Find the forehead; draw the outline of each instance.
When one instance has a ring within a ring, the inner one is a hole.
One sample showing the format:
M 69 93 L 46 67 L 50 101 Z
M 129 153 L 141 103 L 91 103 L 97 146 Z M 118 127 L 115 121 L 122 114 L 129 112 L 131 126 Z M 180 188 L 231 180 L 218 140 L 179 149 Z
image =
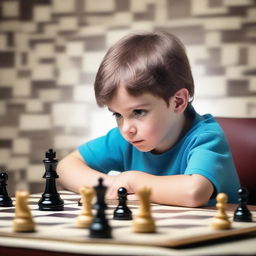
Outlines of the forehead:
M 111 101 L 107 104 L 108 108 L 112 111 L 117 111 L 120 109 L 124 110 L 128 110 L 138 108 L 148 107 L 161 103 L 165 103 L 164 100 L 159 97 L 149 93 L 142 93 L 142 94 L 138 96 L 134 96 L 128 93 L 124 86 L 119 86 L 119 87 L 116 92 Z

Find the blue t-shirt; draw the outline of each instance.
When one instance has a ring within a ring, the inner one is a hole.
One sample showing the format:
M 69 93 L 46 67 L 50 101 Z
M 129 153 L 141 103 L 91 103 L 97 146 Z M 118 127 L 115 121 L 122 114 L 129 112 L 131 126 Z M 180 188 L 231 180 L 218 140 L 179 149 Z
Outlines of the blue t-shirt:
M 136 170 L 159 176 L 185 174 L 189 175 L 194 174 L 199 174 L 207 178 L 214 186 L 215 190 L 215 194 L 221 192 L 226 193 L 229 198 L 229 203 L 237 203 L 237 191 L 240 186 L 239 179 L 233 161 L 228 144 L 222 129 L 213 117 L 209 114 L 200 116 L 191 107 L 194 117 L 192 125 L 183 137 L 172 147 L 167 151 L 161 154 L 154 154 L 150 152 L 141 152 L 125 140 L 120 133 L 118 128 L 114 128 L 105 135 L 81 145 L 78 149 L 85 162 L 92 168 L 104 173 L 114 170 L 121 172 L 129 170 Z M 210 200 L 209 204 L 215 203 L 215 200 Z

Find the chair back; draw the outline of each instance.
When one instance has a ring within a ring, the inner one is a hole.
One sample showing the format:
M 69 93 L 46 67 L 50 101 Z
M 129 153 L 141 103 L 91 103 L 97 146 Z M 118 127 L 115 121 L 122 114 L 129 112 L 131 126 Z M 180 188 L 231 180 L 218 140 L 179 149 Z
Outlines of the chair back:
M 249 192 L 248 204 L 256 204 L 256 118 L 231 118 L 217 117 L 216 119 L 222 127 L 227 138 L 232 152 L 234 161 L 240 180 L 242 186 L 247 188 Z

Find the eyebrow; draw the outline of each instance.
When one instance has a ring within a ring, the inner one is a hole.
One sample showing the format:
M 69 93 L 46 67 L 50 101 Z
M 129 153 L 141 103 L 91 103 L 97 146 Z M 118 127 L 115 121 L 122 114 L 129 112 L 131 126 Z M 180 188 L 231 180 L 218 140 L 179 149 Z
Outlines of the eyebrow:
M 145 103 L 144 104 L 140 104 L 132 106 L 126 109 L 126 110 L 141 109 L 149 106 L 151 104 Z M 112 110 L 109 106 L 108 109 L 108 110 L 112 112 L 117 112 L 113 110 Z

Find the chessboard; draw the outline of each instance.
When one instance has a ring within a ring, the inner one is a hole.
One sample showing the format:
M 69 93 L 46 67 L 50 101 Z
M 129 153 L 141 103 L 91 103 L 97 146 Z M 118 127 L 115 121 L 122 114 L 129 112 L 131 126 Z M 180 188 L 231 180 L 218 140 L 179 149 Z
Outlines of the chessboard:
M 31 233 L 15 233 L 12 228 L 13 220 L 15 216 L 15 199 L 13 200 L 14 206 L 10 207 L 0 207 L 0 237 L 6 237 L 16 239 L 24 239 L 31 244 L 36 240 L 65 242 L 66 243 L 76 243 L 134 245 L 145 245 L 167 247 L 175 248 L 180 246 L 209 241 L 222 238 L 234 237 L 240 235 L 251 233 L 256 231 L 256 211 L 252 211 L 253 218 L 253 222 L 232 222 L 233 211 L 226 211 L 232 223 L 232 228 L 225 230 L 213 230 L 210 225 L 216 213 L 215 209 L 179 207 L 151 204 L 151 210 L 156 226 L 156 233 L 132 233 L 132 220 L 113 220 L 113 213 L 117 205 L 117 200 L 106 201 L 108 206 L 106 213 L 109 223 L 112 228 L 112 238 L 108 239 L 99 239 L 89 238 L 89 229 L 77 228 L 75 224 L 77 216 L 81 213 L 82 207 L 77 204 L 80 199 L 80 195 L 67 191 L 59 191 L 61 197 L 64 201 L 64 211 L 40 211 L 37 204 L 42 194 L 36 194 L 30 195 L 28 202 L 34 220 L 36 224 L 36 231 Z M 128 201 L 127 204 L 135 216 L 138 211 L 138 202 Z

